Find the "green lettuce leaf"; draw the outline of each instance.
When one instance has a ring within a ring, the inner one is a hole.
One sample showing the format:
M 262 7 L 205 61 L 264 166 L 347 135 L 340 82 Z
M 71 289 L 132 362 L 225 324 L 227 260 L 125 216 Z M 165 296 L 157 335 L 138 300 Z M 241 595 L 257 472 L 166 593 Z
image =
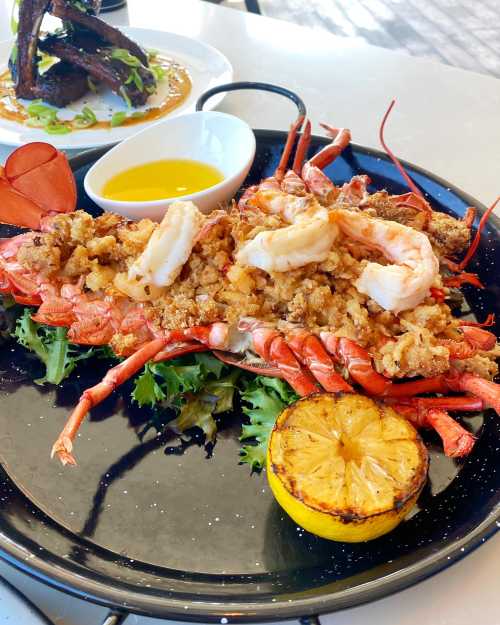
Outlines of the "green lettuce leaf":
M 227 374 L 227 367 L 212 355 L 207 353 L 187 355 L 165 363 L 149 363 L 135 380 L 132 398 L 141 406 L 148 405 L 154 409 L 152 418 L 142 431 L 142 436 L 152 427 L 162 432 L 167 427 L 181 436 L 190 429 L 197 427 L 204 432 L 207 443 L 214 443 L 217 430 L 217 426 L 214 415 L 232 410 L 237 381 L 241 372 L 234 368 Z
M 168 427 L 180 435 L 192 428 L 198 427 L 204 432 L 207 443 L 214 443 L 217 431 L 217 426 L 214 415 L 226 412 L 232 409 L 237 380 L 240 375 L 240 370 L 235 369 L 225 377 L 218 380 L 213 380 L 205 384 L 202 391 L 195 395 L 191 395 L 182 406 L 178 417 L 168 423 Z
M 152 406 L 155 412 L 142 433 L 153 427 L 162 432 L 166 427 L 185 439 L 185 433 L 196 427 L 202 430 L 208 443 L 214 443 L 217 431 L 216 415 L 234 410 L 236 396 L 240 397 L 243 403 L 242 409 L 249 421 L 242 426 L 241 441 L 250 441 L 241 448 L 240 462 L 248 464 L 256 471 L 264 467 L 269 437 L 277 417 L 285 407 L 299 398 L 286 382 L 280 379 L 262 376 L 253 376 L 233 367 L 228 367 L 209 353 L 204 352 L 185 356 L 172 361 L 147 365 L 136 379 L 132 397 L 138 404 Z
M 186 393 L 196 393 L 202 389 L 210 386 L 210 381 L 219 380 L 223 372 L 225 365 L 213 356 L 206 353 L 200 353 L 161 363 L 148 363 L 140 374 L 136 377 L 132 397 L 140 406 L 148 405 L 153 407 L 167 400 L 169 405 L 176 404 L 175 400 L 180 398 Z
M 45 375 L 41 378 L 34 381 L 38 384 L 50 383 L 58 384 L 72 373 L 78 362 L 100 354 L 100 348 L 80 348 L 73 345 L 67 340 L 67 329 L 62 327 L 51 327 L 36 323 L 31 318 L 32 309 L 24 308 L 22 314 L 17 318 L 15 330 L 13 334 L 19 343 L 29 350 L 35 353 L 37 357 L 45 366 Z M 106 352 L 105 357 L 110 356 Z
M 241 396 L 244 403 L 243 412 L 249 419 L 249 423 L 243 425 L 240 440 L 254 439 L 254 444 L 242 445 L 240 461 L 248 464 L 255 470 L 259 470 L 264 466 L 269 438 L 277 417 L 285 407 L 298 399 L 298 397 L 288 384 L 281 379 L 262 376 L 258 376 L 248 384 Z
M 204 381 L 200 365 L 173 365 L 167 366 L 166 363 L 160 363 L 154 367 L 156 371 L 164 380 L 163 386 L 166 390 L 169 396 L 183 394 L 187 392 L 194 392 L 200 389 Z
M 194 357 L 196 363 L 200 366 L 204 376 L 206 379 L 211 373 L 217 379 L 219 380 L 226 365 L 208 352 L 196 353 Z
M 153 406 L 158 402 L 163 401 L 166 397 L 166 396 L 162 389 L 160 384 L 156 381 L 153 369 L 151 368 L 155 365 L 146 364 L 144 371 L 135 379 L 135 384 L 132 393 L 133 400 L 138 403 L 141 407 L 146 405 Z
M 213 417 L 213 404 L 196 397 L 195 396 L 182 406 L 178 417 L 168 423 L 168 428 L 181 436 L 188 430 L 197 427 L 201 428 L 205 435 L 206 439 L 206 443 L 214 443 L 217 430 L 217 425 Z

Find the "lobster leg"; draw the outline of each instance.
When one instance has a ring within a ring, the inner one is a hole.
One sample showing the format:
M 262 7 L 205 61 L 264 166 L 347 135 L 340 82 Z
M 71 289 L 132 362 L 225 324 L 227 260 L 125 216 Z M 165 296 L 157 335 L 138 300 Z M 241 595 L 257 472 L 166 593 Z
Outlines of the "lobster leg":
M 461 327 L 490 327 L 495 324 L 495 313 L 489 313 L 486 318 L 484 322 L 476 322 L 472 321 L 464 320 L 459 321 L 460 328 Z
M 397 398 L 407 396 L 409 397 L 424 393 L 444 393 L 449 390 L 443 376 L 435 376 L 428 378 L 424 378 L 417 380 L 407 382 L 395 383 L 390 382 L 384 394 L 385 397 Z
M 384 400 L 387 403 L 412 406 L 419 410 L 428 410 L 432 408 L 447 410 L 458 410 L 462 412 L 471 411 L 480 411 L 484 409 L 484 403 L 481 399 L 468 395 L 463 396 L 429 397 L 422 398 L 418 397 L 403 397 L 391 399 L 391 398 Z
M 207 351 L 209 348 L 202 344 L 196 343 L 186 343 L 170 345 L 161 350 L 152 360 L 155 362 L 161 362 L 172 359 L 190 353 Z
M 488 351 L 494 348 L 497 341 L 496 337 L 493 333 L 478 327 L 463 325 L 461 329 L 465 339 L 470 345 L 481 351 Z
M 281 184 L 284 178 L 288 163 L 290 158 L 297 134 L 301 127 L 304 120 L 304 116 L 300 116 L 295 123 L 291 126 L 282 154 L 281 158 L 273 175 L 263 180 L 255 189 L 254 193 L 259 190 L 266 190 L 281 191 Z M 244 209 L 251 193 L 248 189 L 248 193 L 244 194 L 240 201 L 241 204 L 240 209 Z
M 342 364 L 346 367 L 353 380 L 359 384 L 369 393 L 376 396 L 385 395 L 388 387 L 392 383 L 383 376 L 375 371 L 372 365 L 371 358 L 366 350 L 350 339 L 337 337 L 330 333 L 326 332 L 321 332 L 320 336 L 321 340 L 327 351 L 335 357 Z
M 253 364 L 247 361 L 243 358 L 238 358 L 236 355 L 226 352 L 215 350 L 211 353 L 222 362 L 229 365 L 237 367 L 250 372 L 269 377 L 283 378 L 283 375 L 278 367 L 265 363 L 258 363 Z
M 101 382 L 89 389 L 85 390 L 52 448 L 51 457 L 57 455 L 63 465 L 69 464 L 76 465 L 76 461 L 72 453 L 73 441 L 83 420 L 90 409 L 105 399 L 119 386 L 131 377 L 160 352 L 169 343 L 169 338 L 159 338 L 151 341 L 118 365 L 109 370 Z
M 302 329 L 291 331 L 286 337 L 287 343 L 301 364 L 303 364 L 312 374 L 325 390 L 329 392 L 353 392 L 352 388 L 335 369 L 333 361 L 317 337 L 307 331 Z
M 338 194 L 338 190 L 330 179 L 323 173 L 322 169 L 335 160 L 340 153 L 349 145 L 351 138 L 350 130 L 344 129 L 336 129 L 321 123 L 321 126 L 326 129 L 329 136 L 333 138 L 333 142 L 324 148 L 305 163 L 302 169 L 302 177 L 310 191 L 315 195 L 322 204 L 328 205 L 335 199 Z
M 300 130 L 304 121 L 304 117 L 300 116 L 294 124 L 290 128 L 282 155 L 276 170 L 274 176 L 280 183 L 283 180 L 295 141 L 297 134 Z M 310 129 L 310 124 L 308 121 L 309 127 Z
M 298 196 L 305 196 L 307 193 L 307 186 L 300 176 L 301 167 L 310 144 L 311 134 L 311 125 L 310 121 L 307 121 L 304 131 L 298 143 L 296 152 L 292 167 L 292 168 L 287 171 L 281 183 L 281 190 L 285 193 Z
M 400 397 L 416 395 L 420 393 L 445 392 L 449 389 L 442 375 L 414 381 L 399 383 L 395 384 L 374 370 L 370 356 L 367 351 L 350 339 L 337 337 L 328 332 L 321 332 L 321 340 L 327 351 L 346 367 L 353 380 L 359 384 L 371 395 L 389 397 Z
M 492 333 L 479 327 L 469 326 L 463 326 L 461 329 L 464 339 L 463 341 L 458 341 L 447 339 L 443 339 L 439 340 L 439 344 L 447 347 L 450 353 L 450 358 L 459 360 L 473 357 L 479 351 L 491 351 L 495 346 L 497 341 L 496 336 Z
M 432 428 L 440 435 L 445 453 L 448 457 L 461 457 L 469 454 L 475 443 L 475 437 L 458 423 L 448 414 L 447 410 L 474 411 L 483 409 L 483 402 L 473 397 L 467 396 L 463 397 L 417 398 L 403 398 L 390 402 L 397 411 L 404 415 L 417 427 Z
M 284 338 L 278 331 L 271 328 L 263 327 L 257 327 L 252 330 L 253 348 L 257 354 L 266 361 L 275 364 L 279 369 L 285 379 L 299 395 L 304 396 L 317 392 L 318 388 L 315 383 L 313 378 L 308 372 L 303 370 L 293 353 L 286 343 Z
M 229 340 L 229 327 L 226 323 L 216 322 L 207 326 L 195 326 L 188 328 L 170 332 L 170 342 L 197 341 L 201 343 L 210 349 L 218 349 L 223 350 L 227 348 Z
M 450 390 L 469 393 L 482 400 L 484 404 L 491 407 L 500 415 L 500 385 L 482 378 L 469 372 L 460 373 L 456 372 L 445 379 Z
M 476 438 L 473 434 L 466 430 L 445 411 L 438 409 L 431 409 L 426 414 L 426 423 L 437 431 L 443 441 L 443 445 L 445 454 L 450 457 L 462 457 L 470 454 L 475 444 Z
M 445 286 L 450 287 L 460 288 L 464 284 L 470 284 L 478 288 L 484 288 L 484 286 L 479 279 L 478 275 L 476 274 L 466 272 L 462 272 L 457 275 L 444 278 L 443 283 Z
M 298 143 L 294 159 L 292 165 L 292 171 L 298 176 L 299 176 L 310 145 L 311 139 L 311 122 L 308 120 L 305 126 L 304 131 Z
M 448 414 L 444 409 L 434 408 L 422 411 L 411 409 L 407 411 L 407 407 L 396 406 L 396 409 L 406 416 L 415 426 L 434 429 L 442 439 L 445 455 L 452 458 L 467 456 L 472 450 L 475 443 L 476 437 L 464 428 Z
M 322 169 L 333 162 L 342 152 L 350 144 L 351 138 L 350 130 L 343 128 L 337 129 L 326 124 L 320 123 L 321 127 L 326 130 L 327 136 L 333 139 L 332 143 L 328 145 L 310 159 L 309 163 L 313 166 Z

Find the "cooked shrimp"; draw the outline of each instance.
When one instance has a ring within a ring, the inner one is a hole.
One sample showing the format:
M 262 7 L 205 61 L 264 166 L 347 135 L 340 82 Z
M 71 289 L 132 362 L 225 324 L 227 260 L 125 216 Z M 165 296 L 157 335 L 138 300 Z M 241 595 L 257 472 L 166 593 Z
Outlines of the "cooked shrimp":
M 359 292 L 368 295 L 385 309 L 396 313 L 415 307 L 425 298 L 439 271 L 439 264 L 426 235 L 412 228 L 393 222 L 369 217 L 360 212 L 334 208 L 330 213 L 311 195 L 298 197 L 276 190 L 265 190 L 256 192 L 249 203 L 265 211 L 280 215 L 292 225 L 278 230 L 262 232 L 240 249 L 236 258 L 240 264 L 257 267 L 268 272 L 276 271 L 281 272 L 300 267 L 312 262 L 321 262 L 326 259 L 338 235 L 335 223 L 349 237 L 380 251 L 395 264 L 384 266 L 371 261 L 366 265 L 355 285 Z
M 153 285 L 159 287 L 168 286 L 174 282 L 190 255 L 198 234 L 206 219 L 192 202 L 178 201 L 171 205 L 159 226 L 152 234 L 143 252 L 129 268 L 128 276 L 129 280 L 135 280 L 146 285 Z
M 305 219 L 299 219 L 296 223 L 284 228 L 259 233 L 255 238 L 244 245 L 235 256 L 238 264 L 256 267 L 268 272 L 283 272 L 300 267 L 312 262 L 321 262 L 326 259 L 339 232 L 338 228 L 333 221 L 318 216 Z
M 302 196 L 298 196 L 283 192 L 284 191 L 273 189 L 260 189 L 248 201 L 249 206 L 258 208 L 265 212 L 273 214 L 279 214 L 283 219 L 289 223 L 294 223 L 298 214 L 316 212 L 321 207 L 315 197 L 311 195 Z
M 243 265 L 256 267 L 267 272 L 283 272 L 300 267 L 312 262 L 321 262 L 326 259 L 339 232 L 338 228 L 330 218 L 328 210 L 321 206 L 312 195 L 298 197 L 281 191 L 265 190 L 256 192 L 249 204 L 271 213 L 278 214 L 291 225 L 280 229 L 261 232 L 252 240 L 242 246 L 236 256 L 237 263 Z
M 439 264 L 426 235 L 411 228 L 394 222 L 368 217 L 364 213 L 342 209 L 337 209 L 331 212 L 333 219 L 347 236 L 380 251 L 395 264 L 384 266 L 374 262 L 368 262 L 355 284 L 357 290 L 369 296 L 385 309 L 396 313 L 416 307 L 427 295 L 439 272 Z

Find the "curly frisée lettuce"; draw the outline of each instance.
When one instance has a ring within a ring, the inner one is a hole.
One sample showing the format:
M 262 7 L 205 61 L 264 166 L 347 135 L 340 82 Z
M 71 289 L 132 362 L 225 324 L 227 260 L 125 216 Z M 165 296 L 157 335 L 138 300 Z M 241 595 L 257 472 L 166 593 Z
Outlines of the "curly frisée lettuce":
M 154 408 L 153 418 L 146 426 L 143 435 L 151 426 L 161 431 L 167 428 L 184 437 L 186 432 L 196 427 L 201 429 L 205 435 L 207 443 L 214 443 L 217 430 L 217 426 L 214 416 L 232 410 L 237 381 L 240 375 L 240 370 L 230 369 L 211 355 L 202 353 L 179 358 L 169 362 L 146 365 L 143 371 L 135 380 L 132 398 L 141 406 L 147 405 Z
M 233 406 L 233 399 L 236 388 L 235 384 L 240 374 L 239 370 L 233 370 L 230 374 L 220 379 L 207 382 L 201 391 L 192 397 L 188 397 L 186 402 L 182 405 L 178 417 L 168 424 L 175 433 L 181 434 L 192 427 L 199 427 L 205 435 L 207 443 L 214 443 L 218 426 L 213 416 L 230 411 Z
M 277 417 L 285 407 L 299 398 L 287 383 L 279 379 L 252 375 L 235 368 L 226 366 L 210 354 L 202 353 L 184 357 L 171 362 L 146 365 L 143 371 L 136 379 L 132 396 L 140 406 L 148 405 L 154 408 L 153 417 L 141 434 L 153 427 L 158 431 L 169 429 L 185 439 L 189 430 L 200 428 L 205 435 L 205 443 L 214 443 L 217 431 L 216 416 L 233 410 L 238 402 L 249 421 L 242 426 L 241 440 L 246 442 L 240 450 L 240 461 L 250 465 L 254 471 L 264 467 L 269 437 Z
M 252 439 L 255 443 L 244 445 L 241 450 L 241 461 L 251 465 L 252 469 L 261 469 L 265 463 L 269 438 L 277 418 L 284 408 L 300 398 L 286 382 L 281 379 L 261 376 L 257 376 L 247 384 L 241 395 L 242 399 L 245 404 L 242 409 L 244 413 L 249 419 L 250 423 L 243 425 L 240 440 Z

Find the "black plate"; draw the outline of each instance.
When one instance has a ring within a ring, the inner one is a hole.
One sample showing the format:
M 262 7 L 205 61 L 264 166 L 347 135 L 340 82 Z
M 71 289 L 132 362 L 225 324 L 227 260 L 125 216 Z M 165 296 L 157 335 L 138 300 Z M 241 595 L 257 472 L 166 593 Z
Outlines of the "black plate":
M 464 463 L 445 458 L 435 437 L 427 437 L 432 455 L 429 484 L 419 501 L 419 511 L 389 535 L 367 544 L 352 545 L 325 541 L 298 529 L 273 500 L 263 475 L 250 475 L 249 467 L 238 465 L 238 416 L 225 420 L 212 457 L 206 458 L 203 448 L 194 445 L 184 449 L 172 438 L 168 456 L 164 452 L 164 441 L 153 438 L 140 445 L 134 428 L 144 415 L 122 401 L 129 389 L 112 397 L 90 415 L 77 442 L 78 467 L 75 471 L 48 460 L 49 449 L 82 389 L 94 383 L 103 374 L 105 363 L 84 364 L 60 389 L 41 388 L 32 383 L 32 362 L 24 351 L 13 346 L 1 351 L 0 494 L 0 555 L 15 566 L 56 587 L 93 601 L 151 615 L 190 620 L 265 620 L 328 612 L 378 598 L 417 582 L 463 556 L 495 531 L 499 515 L 500 473 L 497 469 L 500 444 L 500 420 L 491 412 L 466 418 L 466 424 L 480 435 L 474 451 Z M 469 291 L 472 311 L 482 318 L 490 311 L 500 317 L 498 220 L 492 219 L 484 232 L 478 254 L 471 267 L 490 288 L 483 291 Z M 368 173 L 376 186 L 397 193 L 406 191 L 394 167 L 378 152 L 353 146 L 326 171 L 338 183 L 359 172 Z M 420 169 L 408 167 L 417 183 L 425 190 L 436 207 L 460 216 L 473 199 Z M 282 132 L 257 131 L 258 153 L 247 183 L 253 183 L 270 174 L 276 165 L 286 136 Z M 90 207 L 81 185 L 88 163 L 96 159 L 96 153 L 74 159 L 81 206 Z M 313 151 L 326 141 L 314 138 Z

